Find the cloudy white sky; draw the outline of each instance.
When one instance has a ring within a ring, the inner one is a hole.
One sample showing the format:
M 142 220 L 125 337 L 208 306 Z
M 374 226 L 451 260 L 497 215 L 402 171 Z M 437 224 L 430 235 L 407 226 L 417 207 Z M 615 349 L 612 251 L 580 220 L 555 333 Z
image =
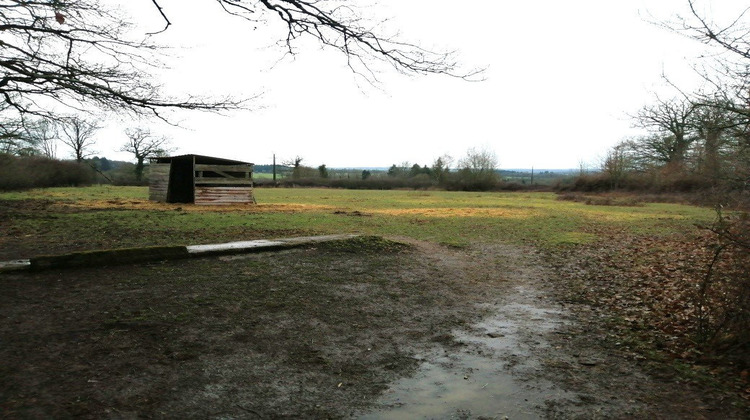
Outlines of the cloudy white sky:
M 284 29 L 276 20 L 256 27 L 227 15 L 212 1 L 192 2 L 189 8 L 180 0 L 161 1 L 173 25 L 154 39 L 175 48 L 161 79 L 170 92 L 244 96 L 263 95 L 250 104 L 254 109 L 225 116 L 197 113 L 175 115 L 183 129 L 146 121 L 113 124 L 99 133 L 98 153 L 107 157 L 126 160 L 131 156 L 115 151 L 124 140 L 123 125 L 141 125 L 171 137 L 178 153 L 196 153 L 244 160 L 260 164 L 270 162 L 274 153 L 280 161 L 301 155 L 308 166 L 351 167 L 379 167 L 404 162 L 429 164 L 444 153 L 460 158 L 470 146 L 494 149 L 502 168 L 577 168 L 582 161 L 592 165 L 616 142 L 637 133 L 627 115 L 652 100 L 654 91 L 669 96 L 662 73 L 688 90 L 698 81 L 690 66 L 706 47 L 649 23 L 688 12 L 686 0 L 568 0 L 504 1 L 494 0 L 381 0 L 364 10 L 367 16 L 390 19 L 388 26 L 399 29 L 402 38 L 433 49 L 456 50 L 466 67 L 486 67 L 483 82 L 470 82 L 443 76 L 405 76 L 387 68 L 379 75 L 380 83 L 375 89 L 351 73 L 342 56 L 321 50 L 317 45 L 301 43 L 295 58 L 283 57 L 283 50 L 272 45 Z M 129 1 L 130 9 L 141 27 L 156 31 L 163 25 L 149 0 Z M 717 4 L 736 10 L 744 2 L 731 0 L 708 2 L 701 0 L 698 5 L 711 13 L 724 13 Z

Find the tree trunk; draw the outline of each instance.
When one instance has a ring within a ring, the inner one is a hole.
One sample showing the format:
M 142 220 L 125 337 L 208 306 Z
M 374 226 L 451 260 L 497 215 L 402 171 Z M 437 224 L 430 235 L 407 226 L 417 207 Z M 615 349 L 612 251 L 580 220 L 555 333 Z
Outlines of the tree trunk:
M 685 168 L 685 160 L 691 141 L 685 139 L 684 133 L 675 133 L 675 141 L 674 146 L 666 166 L 665 168 L 666 172 L 670 174 L 683 172 Z
M 704 174 L 710 178 L 712 183 L 715 184 L 718 182 L 720 166 L 719 157 L 719 146 L 720 130 L 714 129 L 708 129 L 705 134 L 704 147 L 705 158 L 704 161 Z
M 135 169 L 135 173 L 136 179 L 139 183 L 142 179 L 142 178 L 144 167 L 144 163 L 145 157 L 137 157 L 137 163 Z

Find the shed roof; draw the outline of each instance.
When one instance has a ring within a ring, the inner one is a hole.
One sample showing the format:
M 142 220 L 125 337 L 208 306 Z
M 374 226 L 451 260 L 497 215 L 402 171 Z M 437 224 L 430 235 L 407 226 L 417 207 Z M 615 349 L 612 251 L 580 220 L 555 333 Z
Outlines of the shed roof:
M 187 154 L 183 155 L 166 157 L 157 157 L 149 159 L 153 163 L 170 163 L 175 160 L 186 160 L 195 158 L 195 163 L 198 164 L 221 165 L 253 165 L 253 163 L 229 159 L 220 158 L 193 154 Z

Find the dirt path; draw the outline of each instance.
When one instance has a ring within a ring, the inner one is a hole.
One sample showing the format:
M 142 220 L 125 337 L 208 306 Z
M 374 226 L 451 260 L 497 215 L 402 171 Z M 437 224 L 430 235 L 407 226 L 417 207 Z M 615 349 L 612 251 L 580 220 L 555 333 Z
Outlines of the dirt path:
M 3 275 L 0 284 L 0 412 L 4 418 L 82 417 L 91 418 L 179 417 L 184 418 L 416 418 L 576 418 L 692 418 L 729 417 L 709 410 L 700 391 L 644 373 L 642 365 L 605 341 L 595 313 L 580 307 L 559 304 L 556 278 L 533 250 L 498 244 L 456 249 L 420 242 L 407 246 L 376 238 L 361 238 L 275 253 L 179 261 L 141 266 L 100 268 Z
M 467 252 L 459 252 L 448 258 L 452 267 L 469 266 L 473 276 L 485 277 L 500 276 L 505 282 L 473 305 L 485 315 L 478 321 L 452 331 L 453 340 L 460 345 L 451 351 L 443 349 L 419 356 L 420 366 L 416 374 L 393 383 L 378 401 L 377 409 L 362 414 L 367 419 L 418 418 L 489 418 L 529 419 L 536 418 L 742 418 L 743 414 L 721 404 L 700 390 L 653 371 L 632 355 L 608 344 L 607 333 L 596 319 L 601 316 L 584 305 L 566 305 L 559 301 L 566 288 L 533 250 L 498 244 L 481 246 Z M 446 251 L 421 243 L 422 252 L 445 262 Z

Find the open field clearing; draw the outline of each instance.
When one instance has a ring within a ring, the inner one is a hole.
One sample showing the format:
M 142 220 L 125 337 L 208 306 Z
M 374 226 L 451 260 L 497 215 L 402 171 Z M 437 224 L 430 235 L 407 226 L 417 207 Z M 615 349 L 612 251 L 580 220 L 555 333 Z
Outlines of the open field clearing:
M 317 189 L 256 189 L 258 206 L 208 207 L 147 202 L 147 188 L 91 187 L 0 194 L 0 260 L 105 248 L 194 244 L 355 232 L 360 238 L 271 253 L 139 265 L 0 274 L 1 357 L 0 410 L 5 418 L 82 417 L 90 418 L 181 417 L 206 418 L 421 418 L 747 418 L 750 392 L 746 349 L 732 348 L 718 356 L 694 345 L 693 283 L 710 259 L 710 239 L 695 225 L 710 224 L 716 215 L 709 209 L 676 204 L 648 203 L 600 206 L 562 200 L 552 193 L 466 193 L 435 191 L 360 191 Z
M 356 233 L 401 236 L 454 246 L 466 246 L 473 242 L 491 242 L 498 241 L 552 248 L 568 245 L 594 243 L 605 238 L 613 229 L 637 236 L 654 238 L 693 232 L 695 223 L 710 223 L 714 216 L 710 209 L 670 204 L 646 204 L 637 207 L 589 206 L 581 203 L 557 200 L 553 193 L 473 193 L 430 191 L 362 191 L 315 189 L 256 189 L 258 206 L 212 207 L 148 202 L 146 187 L 90 187 L 92 188 L 35 190 L 27 193 L 2 193 L 0 260 L 65 251 L 120 247 L 198 243 L 332 233 Z

